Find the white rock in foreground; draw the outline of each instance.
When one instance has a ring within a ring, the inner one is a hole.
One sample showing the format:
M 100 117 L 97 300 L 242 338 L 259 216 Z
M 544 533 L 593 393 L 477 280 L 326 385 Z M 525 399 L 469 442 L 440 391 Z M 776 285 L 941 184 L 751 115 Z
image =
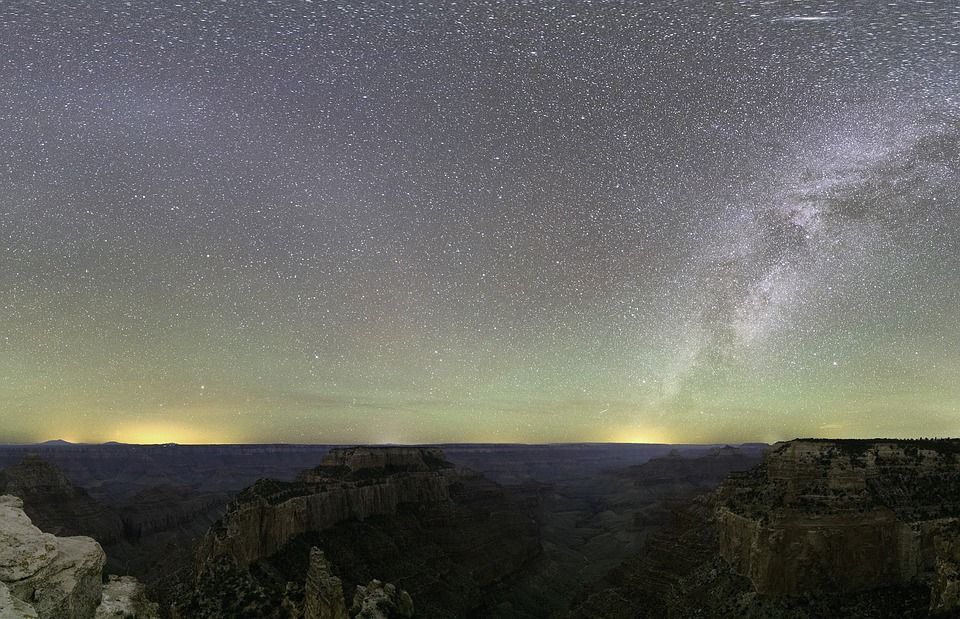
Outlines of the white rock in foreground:
M 88 619 L 93 616 L 101 600 L 101 576 L 106 557 L 99 544 L 90 537 L 56 537 L 35 527 L 23 511 L 23 502 L 13 495 L 0 496 L 0 580 L 4 583 L 11 601 L 8 605 L 13 615 L 0 614 L 0 617 L 38 617 L 42 619 Z M 0 613 L 8 613 L 7 609 L 0 605 Z M 14 598 L 27 604 L 17 606 Z M 28 614 L 30 605 L 36 614 Z
M 157 619 L 159 615 L 158 604 L 149 601 L 146 597 L 143 585 L 133 577 L 127 576 L 122 577 L 111 575 L 104 587 L 102 601 L 95 614 L 95 619 L 113 619 L 117 618 L 132 619 Z

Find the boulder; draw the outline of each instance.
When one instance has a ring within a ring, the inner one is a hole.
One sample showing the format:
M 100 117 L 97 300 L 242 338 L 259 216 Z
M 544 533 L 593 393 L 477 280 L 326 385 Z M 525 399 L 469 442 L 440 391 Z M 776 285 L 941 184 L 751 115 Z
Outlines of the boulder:
M 5 582 L 11 596 L 32 605 L 38 617 L 55 619 L 86 619 L 93 616 L 101 598 L 101 576 L 106 557 L 99 544 L 90 537 L 74 537 L 58 538 L 35 527 L 24 512 L 22 501 L 17 497 L 5 495 L 0 497 L 0 581 Z

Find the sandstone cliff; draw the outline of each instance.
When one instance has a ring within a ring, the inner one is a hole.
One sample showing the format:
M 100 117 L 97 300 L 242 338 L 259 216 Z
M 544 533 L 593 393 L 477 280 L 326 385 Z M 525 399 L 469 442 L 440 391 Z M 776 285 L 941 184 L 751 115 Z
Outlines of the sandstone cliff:
M 144 586 L 134 578 L 127 576 L 120 577 L 111 575 L 103 587 L 101 603 L 97 609 L 94 619 L 117 619 L 121 618 L 144 619 L 153 619 L 159 617 L 159 610 L 158 605 L 147 598 Z
M 230 504 L 224 517 L 213 526 L 202 542 L 199 552 L 200 562 L 226 554 L 242 566 L 275 553 L 293 537 L 309 531 L 322 531 L 349 519 L 363 520 L 372 516 L 396 513 L 399 505 L 406 503 L 422 504 L 449 501 L 448 488 L 454 477 L 454 468 L 441 459 L 437 460 L 435 450 L 406 448 L 356 448 L 331 450 L 320 467 L 303 473 L 296 482 L 261 480 L 239 494 L 237 499 Z
M 4 581 L 12 596 L 30 604 L 40 618 L 85 618 L 93 616 L 101 597 L 101 573 L 105 560 L 104 552 L 94 540 L 84 537 L 59 538 L 35 528 L 23 510 L 23 502 L 18 498 L 6 495 L 0 498 L 0 581 Z
M 342 611 L 334 602 L 337 579 L 344 593 L 375 581 L 401 583 L 417 603 L 418 616 L 462 616 L 476 611 L 489 601 L 488 591 L 517 571 L 541 551 L 537 526 L 525 503 L 480 475 L 456 470 L 437 449 L 389 448 L 333 449 L 320 466 L 302 473 L 294 483 L 262 480 L 239 494 L 222 519 L 212 527 L 197 551 L 197 576 L 191 591 L 182 595 L 174 612 L 181 617 L 214 617 L 240 613 L 265 617 L 297 617 L 304 612 L 317 613 L 320 607 Z M 368 588 L 371 599 L 396 598 L 398 612 L 407 607 L 399 590 L 392 592 L 385 586 Z
M 960 615 L 960 549 L 960 441 L 845 441 L 799 440 L 773 446 L 760 465 L 749 471 L 731 474 L 718 490 L 676 507 L 671 521 L 648 540 L 643 552 L 620 566 L 578 599 L 572 617 L 682 617 L 697 616 L 754 618 L 875 617 L 919 618 Z
M 767 454 L 763 465 L 748 474 L 732 477 L 722 491 L 719 512 L 720 549 L 724 558 L 740 573 L 748 576 L 759 593 L 778 595 L 792 595 L 832 589 L 846 592 L 929 581 L 936 565 L 936 546 L 960 515 L 960 441 L 797 441 L 777 446 Z

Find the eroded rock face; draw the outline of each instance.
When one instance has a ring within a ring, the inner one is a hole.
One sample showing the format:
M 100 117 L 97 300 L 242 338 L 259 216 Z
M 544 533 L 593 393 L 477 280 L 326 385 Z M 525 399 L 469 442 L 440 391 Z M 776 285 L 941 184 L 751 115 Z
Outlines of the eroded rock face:
M 23 510 L 23 503 L 19 498 L 6 495 L 0 498 L 0 580 L 5 582 L 12 596 L 31 604 L 40 618 L 77 619 L 92 617 L 101 599 L 101 575 L 106 556 L 99 544 L 89 537 L 59 538 L 41 531 L 33 525 Z
M 951 604 L 951 555 L 946 542 L 960 515 L 960 441 L 839 441 L 799 440 L 777 446 L 767 454 L 763 465 L 748 473 L 732 476 L 721 490 L 718 517 L 720 553 L 736 571 L 748 577 L 759 594 L 796 595 L 824 591 L 856 591 L 929 582 L 937 571 L 945 604 Z
M 105 590 L 102 586 L 102 572 L 106 557 L 100 545 L 90 537 L 57 537 L 36 527 L 24 511 L 21 498 L 4 494 L 0 499 L 0 619 L 31 617 L 43 619 L 105 619 L 112 617 L 155 619 L 159 616 L 156 604 L 151 604 L 145 597 L 142 585 L 133 578 L 111 576 Z
M 143 585 L 133 577 L 111 575 L 103 587 L 102 596 L 102 601 L 96 611 L 94 619 L 159 619 L 159 612 L 158 605 L 147 599 Z
M 26 602 L 15 597 L 11 594 L 5 583 L 0 582 L 0 619 L 36 619 L 37 615 L 36 610 Z
M 343 594 L 372 581 L 402 582 L 424 616 L 469 616 L 489 601 L 488 593 L 541 552 L 539 532 L 531 510 L 524 500 L 480 475 L 454 469 L 437 450 L 398 448 L 364 448 L 336 452 L 319 467 L 302 473 L 296 482 L 262 481 L 241 493 L 220 522 L 213 526 L 198 551 L 195 583 L 175 604 L 175 615 L 194 619 L 242 615 L 270 618 L 344 615 Z M 389 452 L 382 455 L 368 453 L 380 449 Z
M 373 580 L 365 586 L 357 586 L 351 609 L 351 615 L 358 619 L 389 619 L 414 616 L 414 609 L 413 602 L 409 594 L 390 583 L 383 583 L 378 580 Z
M 310 562 L 305 584 L 304 609 L 304 619 L 348 619 L 348 615 L 341 580 L 333 574 L 331 568 L 322 551 L 315 547 L 310 550 Z
M 955 524 L 944 531 L 942 536 L 936 541 L 936 552 L 934 574 L 931 590 L 931 600 L 930 609 L 932 613 L 945 615 L 960 609 L 960 524 Z
M 241 493 L 228 508 L 224 516 L 205 537 L 199 552 L 200 561 L 227 554 L 241 566 L 276 553 L 284 544 L 301 533 L 324 530 L 349 519 L 363 520 L 372 516 L 396 513 L 398 505 L 409 503 L 435 503 L 449 501 L 448 488 L 455 476 L 454 469 L 432 450 L 404 448 L 333 449 L 321 466 L 302 474 L 297 482 L 260 481 Z

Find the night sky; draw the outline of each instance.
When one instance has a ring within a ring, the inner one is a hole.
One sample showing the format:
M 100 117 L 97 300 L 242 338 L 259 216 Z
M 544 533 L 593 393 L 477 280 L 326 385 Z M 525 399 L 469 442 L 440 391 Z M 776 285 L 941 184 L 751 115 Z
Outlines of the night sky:
M 900 2 L 474 1 L 436 2 L 4 0 L 0 5 L 0 442 L 47 440 L 153 442 L 770 441 L 800 436 L 938 436 L 960 434 L 960 9 L 956 1 Z

